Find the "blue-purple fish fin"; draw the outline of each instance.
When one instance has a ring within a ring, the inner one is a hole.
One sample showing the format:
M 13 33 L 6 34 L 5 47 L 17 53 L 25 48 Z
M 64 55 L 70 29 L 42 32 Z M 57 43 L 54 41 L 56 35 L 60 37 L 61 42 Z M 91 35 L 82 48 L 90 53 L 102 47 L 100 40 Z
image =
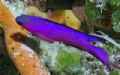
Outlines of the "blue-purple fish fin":
M 47 41 L 52 43 L 53 42 L 55 41 L 53 40 L 48 38 L 42 35 L 40 35 L 39 38 L 40 38 Z M 38 36 L 39 34 L 40 33 L 37 34 L 36 32 L 35 35 Z
M 100 60 L 106 65 L 108 66 L 109 64 L 109 57 L 107 53 L 104 49 L 93 45 L 86 42 L 85 42 L 81 44 L 85 46 L 81 47 L 86 51 L 88 52 L 99 59 Z
M 40 23 L 46 21 L 44 20 L 49 21 L 48 19 L 43 18 L 39 16 L 35 16 L 23 15 L 25 14 L 22 15 L 17 17 L 16 20 L 17 22 L 22 21 L 18 24 L 23 23 L 23 24 L 28 23 Z
M 96 42 L 94 41 L 99 42 L 105 43 L 105 40 L 97 36 L 89 35 L 88 38 L 88 42 Z

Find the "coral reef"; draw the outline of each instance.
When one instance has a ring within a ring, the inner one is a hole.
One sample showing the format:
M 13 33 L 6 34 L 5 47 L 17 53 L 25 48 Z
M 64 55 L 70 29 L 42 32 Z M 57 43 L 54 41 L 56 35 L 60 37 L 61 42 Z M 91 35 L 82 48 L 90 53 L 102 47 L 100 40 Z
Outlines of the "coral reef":
M 64 0 L 0 0 L 0 75 L 31 75 L 29 74 L 36 75 L 50 75 L 48 74 L 55 75 L 120 75 L 120 43 L 119 45 L 120 39 L 120 30 L 119 19 L 120 21 L 119 13 L 120 1 L 118 0 L 68 0 L 70 1 Z M 109 69 L 94 57 L 87 53 L 82 51 L 81 50 L 59 42 L 50 43 L 46 41 L 37 38 L 23 28 L 18 25 L 15 21 L 15 17 L 22 15 L 20 14 L 24 14 L 40 16 L 59 23 L 67 25 L 79 31 L 82 31 L 86 33 L 93 33 L 90 35 L 95 35 L 104 39 L 106 43 L 92 42 L 90 43 L 105 49 L 109 55 L 110 65 L 110 69 Z M 44 72 L 46 74 L 40 74 Z
M 35 75 L 39 74 L 40 75 L 49 75 L 49 73 L 44 67 L 40 59 L 39 60 L 35 52 L 24 44 L 21 43 L 16 41 L 11 37 L 15 35 L 13 34 L 21 33 L 23 35 L 27 36 L 28 34 L 28 32 L 24 29 L 23 29 L 18 25 L 17 24 L 15 21 L 15 19 L 9 10 L 3 5 L 1 1 L 0 2 L 0 24 L 1 24 L 5 34 L 5 41 L 7 48 L 8 53 L 10 57 L 15 64 L 17 68 L 21 74 L 22 75 L 31 75 L 29 74 Z M 21 36 L 17 37 L 15 37 L 19 39 L 20 37 Z
M 120 10 L 115 11 L 112 15 L 112 22 L 114 31 L 119 32 L 120 32 Z

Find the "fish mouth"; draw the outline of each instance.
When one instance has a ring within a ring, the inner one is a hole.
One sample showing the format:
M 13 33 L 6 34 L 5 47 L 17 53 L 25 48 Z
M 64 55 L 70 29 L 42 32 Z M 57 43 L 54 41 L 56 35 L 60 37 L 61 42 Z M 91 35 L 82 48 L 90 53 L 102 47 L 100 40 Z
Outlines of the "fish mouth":
M 27 19 L 27 15 L 22 15 L 17 17 L 15 18 L 17 19 L 15 19 L 18 24 L 21 25 L 26 25 L 24 24 L 31 22 Z

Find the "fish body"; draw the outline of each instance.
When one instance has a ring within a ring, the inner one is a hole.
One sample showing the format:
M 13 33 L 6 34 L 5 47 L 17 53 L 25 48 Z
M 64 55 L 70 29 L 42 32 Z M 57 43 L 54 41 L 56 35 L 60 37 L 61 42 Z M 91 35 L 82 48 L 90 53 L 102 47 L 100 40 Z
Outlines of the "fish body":
M 51 42 L 57 41 L 58 42 L 62 42 L 66 44 L 68 44 L 75 47 L 83 50 L 91 54 L 100 60 L 106 65 L 109 66 L 109 61 L 107 52 L 103 49 L 99 47 L 95 46 L 91 44 L 90 43 L 90 42 L 95 41 L 103 42 L 104 41 L 100 38 L 96 36 L 86 34 L 79 31 L 75 30 L 71 28 L 58 23 L 54 22 L 48 20 L 37 16 L 21 15 L 22 16 L 18 16 L 16 19 L 16 22 L 23 27 L 29 31 L 37 37 L 45 40 Z

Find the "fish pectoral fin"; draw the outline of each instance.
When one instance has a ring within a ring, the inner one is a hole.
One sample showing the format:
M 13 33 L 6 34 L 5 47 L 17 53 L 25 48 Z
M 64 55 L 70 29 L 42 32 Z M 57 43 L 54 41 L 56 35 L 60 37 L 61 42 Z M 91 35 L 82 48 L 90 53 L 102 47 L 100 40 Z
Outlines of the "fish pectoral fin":
M 37 35 L 37 32 L 36 34 L 37 36 L 42 39 L 49 42 L 53 43 L 55 41 L 51 39 L 46 37 L 47 36 L 41 35 Z M 39 34 L 39 33 L 38 32 L 38 34 Z

